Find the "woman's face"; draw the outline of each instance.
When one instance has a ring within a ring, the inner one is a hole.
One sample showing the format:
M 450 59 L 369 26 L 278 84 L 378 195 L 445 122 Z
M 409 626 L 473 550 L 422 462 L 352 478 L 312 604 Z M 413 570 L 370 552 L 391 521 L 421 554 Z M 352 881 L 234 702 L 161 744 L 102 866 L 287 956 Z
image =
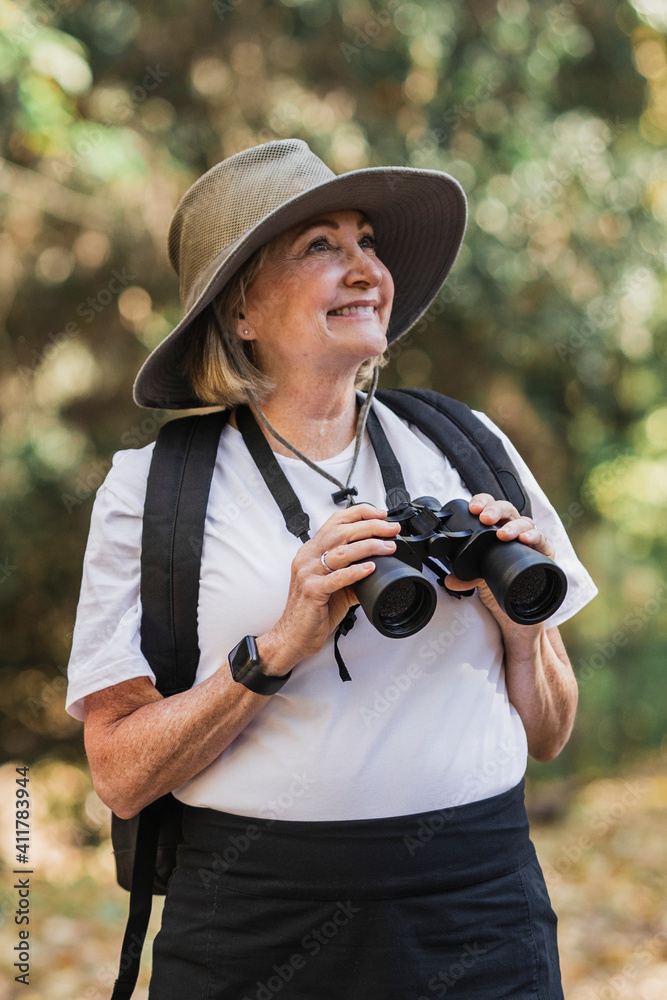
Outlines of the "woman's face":
M 392 308 L 394 285 L 389 271 L 376 255 L 372 227 L 360 210 L 324 212 L 287 231 L 274 242 L 264 266 L 246 294 L 246 309 L 239 321 L 238 332 L 242 339 L 253 341 L 257 366 L 270 375 L 278 375 L 288 369 L 321 368 L 355 370 L 362 361 L 382 353 L 387 347 L 386 333 Z

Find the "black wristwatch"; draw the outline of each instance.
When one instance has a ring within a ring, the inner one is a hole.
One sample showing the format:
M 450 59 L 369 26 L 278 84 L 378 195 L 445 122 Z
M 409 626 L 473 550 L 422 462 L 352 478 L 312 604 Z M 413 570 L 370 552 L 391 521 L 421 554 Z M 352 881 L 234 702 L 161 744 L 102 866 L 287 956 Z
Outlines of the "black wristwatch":
M 260 668 L 260 659 L 256 643 L 256 636 L 248 635 L 239 642 L 229 654 L 228 658 L 231 672 L 233 679 L 242 684 L 254 692 L 264 695 L 270 695 L 276 693 L 284 685 L 291 675 L 292 671 L 282 676 L 271 676 L 264 674 Z

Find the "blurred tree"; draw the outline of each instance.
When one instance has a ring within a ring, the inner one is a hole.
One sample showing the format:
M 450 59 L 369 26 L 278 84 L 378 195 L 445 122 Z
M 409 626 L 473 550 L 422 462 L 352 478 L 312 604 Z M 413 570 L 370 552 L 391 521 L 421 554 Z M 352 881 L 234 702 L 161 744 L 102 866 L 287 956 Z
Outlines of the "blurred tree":
M 665 371 L 665 223 L 667 219 L 667 23 L 657 4 L 568 0 L 560 4 L 523 0 L 419 0 L 222 0 L 161 4 L 120 0 L 37 0 L 29 6 L 0 0 L 3 159 L 0 168 L 4 229 L 0 244 L 2 392 L 0 602 L 5 616 L 1 753 L 32 759 L 50 749 L 75 758 L 83 752 L 80 726 L 63 713 L 65 673 L 92 497 L 118 449 L 148 445 L 168 413 L 137 410 L 131 399 L 131 382 L 147 351 L 162 339 L 180 315 L 177 281 L 166 258 L 166 231 L 178 198 L 195 178 L 226 155 L 270 139 L 298 135 L 336 171 L 387 163 L 448 170 L 462 182 L 471 203 L 465 247 L 440 298 L 393 353 L 384 384 L 430 385 L 483 409 L 512 437 L 554 502 L 602 594 L 564 630 L 582 686 L 578 726 L 567 750 L 547 771 L 602 769 L 661 741 L 667 715 L 662 671 L 665 655 L 664 509 L 667 498 Z

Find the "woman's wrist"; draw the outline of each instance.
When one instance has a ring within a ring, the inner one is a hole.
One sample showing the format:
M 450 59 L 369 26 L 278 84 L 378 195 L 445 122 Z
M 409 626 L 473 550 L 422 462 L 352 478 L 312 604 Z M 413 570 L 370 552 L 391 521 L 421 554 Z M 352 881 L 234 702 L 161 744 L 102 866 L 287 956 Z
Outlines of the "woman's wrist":
M 256 640 L 258 652 L 260 657 L 260 670 L 268 676 L 283 676 L 291 670 L 296 662 L 289 654 L 286 645 L 276 630 L 272 629 L 268 632 L 258 636 Z
M 516 623 L 503 614 L 503 622 L 499 621 L 506 656 L 519 657 L 525 659 L 533 659 L 537 656 L 546 636 L 546 630 L 543 622 L 536 625 L 525 625 Z

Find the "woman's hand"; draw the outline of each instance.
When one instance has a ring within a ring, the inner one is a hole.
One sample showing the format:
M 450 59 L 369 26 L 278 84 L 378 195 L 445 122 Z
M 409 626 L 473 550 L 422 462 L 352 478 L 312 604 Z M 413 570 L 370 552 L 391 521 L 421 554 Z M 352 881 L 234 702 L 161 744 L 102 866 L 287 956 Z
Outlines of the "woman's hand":
M 567 742 L 574 722 L 577 702 L 577 687 L 572 668 L 557 628 L 545 629 L 544 623 L 528 626 L 515 623 L 501 610 L 483 579 L 462 582 L 451 573 L 446 579 L 447 590 L 460 591 L 477 587 L 480 598 L 496 619 L 501 629 L 504 648 L 505 683 L 509 700 L 518 713 L 525 729 L 529 753 L 539 761 L 552 760 Z M 554 557 L 554 546 L 530 518 L 520 515 L 514 506 L 503 500 L 494 500 L 490 494 L 476 494 L 469 503 L 470 512 L 479 516 L 482 523 L 488 525 L 500 525 L 496 536 L 503 541 L 518 540 L 550 558 Z
M 367 503 L 360 503 L 334 513 L 308 542 L 304 543 L 292 562 L 290 587 L 285 611 L 264 641 L 266 648 L 275 651 L 279 649 L 275 670 L 267 663 L 268 671 L 283 674 L 304 657 L 317 653 L 352 605 L 357 603 L 353 588 L 355 583 L 369 575 L 376 568 L 371 557 L 394 553 L 396 546 L 392 538 L 400 532 L 400 523 L 386 521 L 387 512 L 378 509 Z M 324 553 L 331 571 L 326 569 L 321 558 Z
M 502 541 L 518 540 L 546 556 L 553 559 L 555 552 L 553 544 L 536 526 L 530 517 L 522 516 L 512 504 L 504 500 L 496 500 L 489 494 L 484 493 L 473 496 L 469 503 L 470 512 L 479 516 L 481 522 L 486 525 L 500 525 L 497 534 L 498 539 Z M 494 616 L 504 632 L 529 629 L 538 630 L 542 628 L 542 624 L 534 626 L 517 625 L 502 611 L 484 580 L 461 581 L 451 573 L 446 579 L 446 589 L 453 591 L 466 591 L 476 587 L 481 600 Z

